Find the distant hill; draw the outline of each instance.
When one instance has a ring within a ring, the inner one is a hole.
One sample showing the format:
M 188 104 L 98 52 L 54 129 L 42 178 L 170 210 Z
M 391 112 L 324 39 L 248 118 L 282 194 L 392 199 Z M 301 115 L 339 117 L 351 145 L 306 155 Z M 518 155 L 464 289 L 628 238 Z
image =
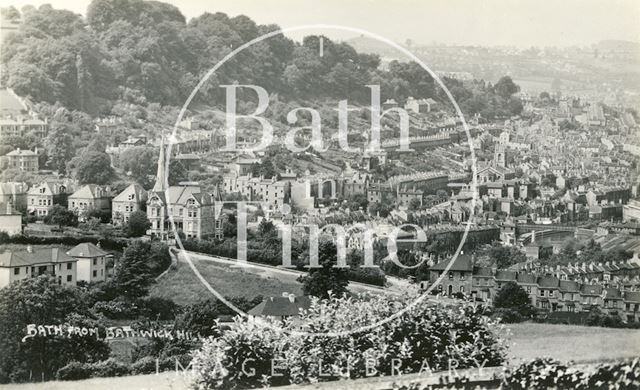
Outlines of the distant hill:
M 377 40 L 373 38 L 362 35 L 345 41 L 348 44 L 354 48 L 359 52 L 370 54 L 376 54 L 382 57 L 399 57 L 398 51 L 387 44 L 383 42 Z
M 640 52 L 640 42 L 627 41 L 621 40 L 605 40 L 598 42 L 595 46 L 598 50 L 613 51 L 636 51 Z

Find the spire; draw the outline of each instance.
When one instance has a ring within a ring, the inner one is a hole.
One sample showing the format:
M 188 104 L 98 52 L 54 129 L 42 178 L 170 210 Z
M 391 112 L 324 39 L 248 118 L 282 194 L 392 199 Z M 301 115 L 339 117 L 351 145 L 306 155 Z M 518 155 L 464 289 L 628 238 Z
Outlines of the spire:
M 164 135 L 161 137 L 160 150 L 158 161 L 157 168 L 156 180 L 153 189 L 154 192 L 163 192 L 166 190 L 165 185 L 165 176 L 166 178 L 165 165 L 166 165 L 165 158 Z

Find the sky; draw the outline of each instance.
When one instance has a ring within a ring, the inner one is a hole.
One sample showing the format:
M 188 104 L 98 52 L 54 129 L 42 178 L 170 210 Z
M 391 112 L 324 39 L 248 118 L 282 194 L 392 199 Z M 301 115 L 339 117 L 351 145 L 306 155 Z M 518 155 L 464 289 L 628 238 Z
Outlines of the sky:
M 626 40 L 640 42 L 640 0 L 293 0 L 171 0 L 165 1 L 178 7 L 188 19 L 206 12 L 223 12 L 231 16 L 244 14 L 261 24 L 277 24 L 284 27 L 312 24 L 335 24 L 363 29 L 402 43 L 409 39 L 420 44 L 438 43 L 460 45 L 537 47 L 554 46 L 589 45 L 607 39 Z M 84 15 L 90 0 L 8 0 L 3 3 L 15 6 L 19 9 L 26 4 L 39 5 L 49 3 L 55 8 L 65 8 Z M 354 33 L 326 34 L 332 38 L 349 39 Z M 297 39 L 306 32 L 292 35 Z

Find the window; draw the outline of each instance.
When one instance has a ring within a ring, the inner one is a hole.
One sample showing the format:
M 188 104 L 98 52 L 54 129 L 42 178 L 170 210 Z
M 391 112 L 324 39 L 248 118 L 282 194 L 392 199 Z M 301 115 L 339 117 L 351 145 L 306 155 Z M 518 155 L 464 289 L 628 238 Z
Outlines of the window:
M 460 278 L 458 279 L 462 280 L 465 280 L 465 277 L 464 272 L 462 272 L 460 274 Z
M 527 293 L 531 293 L 531 286 L 527 286 Z
M 93 260 L 93 265 L 97 265 L 97 260 L 95 257 Z
M 67 282 L 72 282 L 72 275 L 67 275 Z
M 93 277 L 97 277 L 97 270 L 93 270 Z
M 67 263 L 67 267 L 66 265 L 67 270 L 71 270 L 72 268 L 72 263 L 68 262 L 70 263 Z
M 539 293 L 540 296 L 544 296 L 544 290 L 540 290 Z
M 449 279 L 453 279 L 453 272 L 450 271 L 448 274 Z
M 20 269 L 18 268 L 14 268 L 14 275 L 19 275 L 20 273 Z

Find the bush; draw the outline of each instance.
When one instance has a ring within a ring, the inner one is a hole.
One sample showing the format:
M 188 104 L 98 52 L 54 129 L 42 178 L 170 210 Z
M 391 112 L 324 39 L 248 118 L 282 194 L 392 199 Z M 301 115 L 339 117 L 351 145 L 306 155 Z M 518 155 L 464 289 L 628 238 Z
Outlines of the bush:
M 567 367 L 557 361 L 547 358 L 542 359 L 537 359 L 521 365 L 513 371 L 508 371 L 503 380 L 503 384 L 506 389 L 522 390 L 537 389 L 541 390 L 551 388 L 559 390 L 570 390 L 577 389 L 584 379 L 583 373 L 567 374 Z
M 516 310 L 511 308 L 499 308 L 494 310 L 493 318 L 499 318 L 502 323 L 518 323 L 523 321 L 524 319 L 520 313 Z
M 78 362 L 74 361 L 59 369 L 56 374 L 56 379 L 64 381 L 77 380 L 86 379 L 91 377 L 92 373 L 92 368 L 91 364 L 83 363 Z
M 130 374 L 130 370 L 127 365 L 113 358 L 112 358 L 96 363 L 92 364 L 92 376 L 97 377 L 113 377 L 122 376 Z
M 501 388 L 517 390 L 534 389 L 544 389 L 551 388 L 561 390 L 565 389 L 588 390 L 607 390 L 611 389 L 628 390 L 640 388 L 640 359 L 619 362 L 611 364 L 601 365 L 591 373 L 568 369 L 566 365 L 554 360 L 546 358 L 538 359 L 522 364 L 515 369 L 505 372 Z
M 169 299 L 158 297 L 147 297 L 140 302 L 141 310 L 142 314 L 148 318 L 154 320 L 173 320 L 178 312 L 180 307 L 176 303 Z
M 635 360 L 600 366 L 588 379 L 586 388 L 602 390 L 609 389 L 636 389 L 640 388 L 640 359 L 633 359 Z
M 477 367 L 479 361 L 488 366 L 497 366 L 505 361 L 505 347 L 492 330 L 494 323 L 468 303 L 445 307 L 431 303 L 409 306 L 411 297 L 387 297 L 364 295 L 357 299 L 331 297 L 326 300 L 313 299 L 311 307 L 294 322 L 272 321 L 269 327 L 264 322 L 244 321 L 239 319 L 217 338 L 205 340 L 202 349 L 194 354 L 193 364 L 196 368 L 195 385 L 200 388 L 222 388 L 230 386 L 241 388 L 295 384 L 332 380 L 364 378 L 367 374 L 365 362 L 370 359 L 379 375 L 390 375 L 393 359 L 401 359 L 401 374 L 419 372 L 425 361 L 433 371 L 447 369 L 452 359 L 458 363 L 457 369 Z M 386 323 L 366 331 L 334 337 L 316 336 L 312 337 L 290 332 L 291 329 L 312 329 L 317 333 L 340 332 L 387 319 L 401 308 L 408 308 L 403 314 Z M 249 376 L 242 369 L 244 359 L 252 359 L 251 369 L 255 369 L 255 375 Z M 272 376 L 271 359 L 279 362 L 281 376 Z M 222 372 L 216 365 L 222 365 L 226 371 Z M 318 364 L 324 362 L 321 374 Z M 349 361 L 350 369 L 344 370 Z
M 95 312 L 103 314 L 106 317 L 110 319 L 128 319 L 137 318 L 140 313 L 140 308 L 136 302 L 119 299 L 109 301 L 99 301 L 94 304 L 93 309 Z
M 129 244 L 129 240 L 125 239 L 108 238 L 97 236 L 86 236 L 78 237 L 72 236 L 54 237 L 32 236 L 19 234 L 11 237 L 4 243 L 9 243 L 25 245 L 51 245 L 53 244 L 73 247 L 81 243 L 90 242 L 94 244 L 100 243 L 101 247 L 106 250 L 122 251 L 124 247 Z
M 148 374 L 155 373 L 157 368 L 157 361 L 155 357 L 149 356 L 145 356 L 134 363 L 131 367 L 131 374 Z

